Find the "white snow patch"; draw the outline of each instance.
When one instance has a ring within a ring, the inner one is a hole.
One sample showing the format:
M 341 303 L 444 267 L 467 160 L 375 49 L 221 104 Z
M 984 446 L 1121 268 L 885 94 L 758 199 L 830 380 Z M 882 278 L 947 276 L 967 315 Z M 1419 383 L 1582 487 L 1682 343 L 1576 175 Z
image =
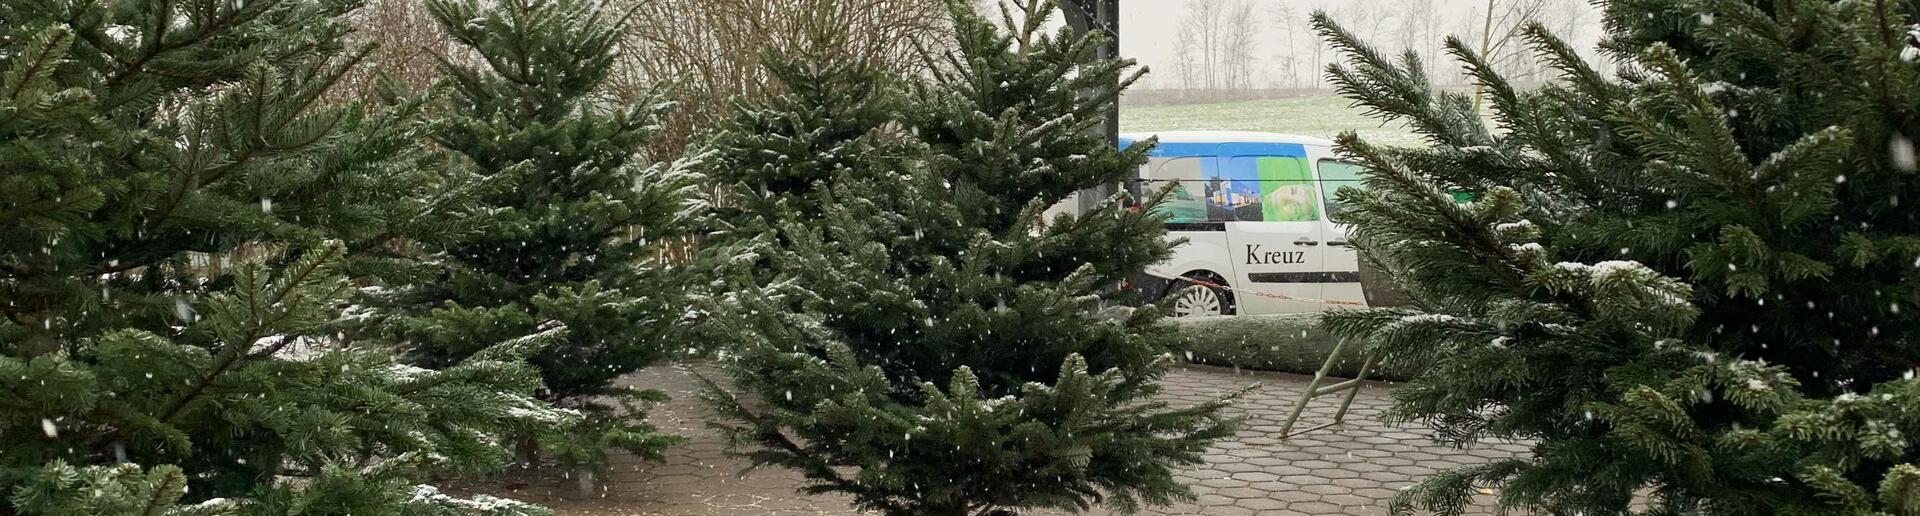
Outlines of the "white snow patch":
M 234 501 L 226 498 L 212 498 L 185 508 L 183 512 L 189 513 L 218 512 L 231 511 L 236 508 L 238 504 Z
M 1451 315 L 1443 314 L 1431 314 L 1423 313 L 1404 316 L 1400 318 L 1398 322 L 1402 324 L 1444 323 L 1451 323 L 1459 321 L 1459 318 Z
M 108 26 L 105 31 L 106 35 L 110 38 L 119 43 L 131 46 L 138 46 L 141 42 L 141 36 L 135 28 L 130 26 L 117 24 Z
M 1503 232 L 1518 231 L 1527 231 L 1532 229 L 1536 226 L 1529 220 L 1524 219 L 1516 222 L 1496 224 L 1495 229 Z
M 396 381 L 404 382 L 413 380 L 425 375 L 433 373 L 432 370 L 405 364 L 397 363 L 389 365 L 386 371 L 388 375 Z
M 417 504 L 427 504 L 483 514 L 536 514 L 542 512 L 538 506 L 515 500 L 484 495 L 476 495 L 471 498 L 460 498 L 442 493 L 434 486 L 421 484 L 413 487 L 411 502 Z
M 530 419 L 544 424 L 555 425 L 565 424 L 584 417 L 580 411 L 574 409 L 558 408 L 543 404 L 529 397 L 519 396 L 514 401 L 513 406 L 509 407 L 507 411 L 508 416 L 519 419 Z
M 1615 279 L 1622 275 L 1633 275 L 1654 278 L 1654 282 L 1643 284 L 1641 290 L 1661 304 L 1670 307 L 1686 307 L 1690 303 L 1673 288 L 1663 288 L 1661 286 L 1673 283 L 1661 275 L 1637 261 L 1625 260 L 1609 260 L 1590 265 L 1576 262 L 1559 262 L 1554 267 L 1567 271 L 1586 274 L 1591 284 L 1597 286 Z
M 1911 62 L 1920 61 L 1920 24 L 1914 24 L 1909 26 L 1907 46 L 1901 53 L 1901 59 L 1906 62 Z
M 1017 399 L 1013 396 L 1009 395 L 991 399 L 980 401 L 980 406 L 989 412 L 998 410 L 1001 407 Z

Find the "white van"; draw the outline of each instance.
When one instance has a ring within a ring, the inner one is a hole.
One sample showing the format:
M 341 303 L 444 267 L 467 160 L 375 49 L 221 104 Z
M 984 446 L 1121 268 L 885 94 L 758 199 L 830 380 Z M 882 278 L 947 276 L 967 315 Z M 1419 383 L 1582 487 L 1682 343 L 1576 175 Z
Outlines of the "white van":
M 1122 148 L 1157 135 L 1159 142 L 1139 176 L 1138 191 L 1144 192 L 1174 185 L 1173 197 L 1160 208 L 1169 214 L 1169 238 L 1187 238 L 1168 261 L 1149 267 L 1149 276 L 1134 283 L 1149 296 L 1177 296 L 1174 306 L 1178 316 L 1293 313 L 1320 311 L 1335 306 L 1366 306 L 1359 278 L 1357 256 L 1347 239 L 1346 227 L 1334 221 L 1340 208 L 1333 194 L 1342 186 L 1360 187 L 1361 167 L 1335 159 L 1330 140 L 1281 134 L 1246 132 L 1185 131 L 1122 134 Z

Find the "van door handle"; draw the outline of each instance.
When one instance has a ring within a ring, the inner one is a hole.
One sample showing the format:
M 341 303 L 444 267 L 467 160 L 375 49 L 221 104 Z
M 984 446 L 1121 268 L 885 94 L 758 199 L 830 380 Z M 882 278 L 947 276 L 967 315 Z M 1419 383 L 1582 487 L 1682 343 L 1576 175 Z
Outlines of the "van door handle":
M 1311 246 L 1315 246 L 1319 245 L 1319 242 L 1305 237 L 1303 237 L 1293 242 L 1296 245 Z
M 1341 241 L 1335 240 L 1337 241 L 1331 241 L 1327 242 L 1327 246 L 1346 246 L 1350 243 L 1346 241 Z

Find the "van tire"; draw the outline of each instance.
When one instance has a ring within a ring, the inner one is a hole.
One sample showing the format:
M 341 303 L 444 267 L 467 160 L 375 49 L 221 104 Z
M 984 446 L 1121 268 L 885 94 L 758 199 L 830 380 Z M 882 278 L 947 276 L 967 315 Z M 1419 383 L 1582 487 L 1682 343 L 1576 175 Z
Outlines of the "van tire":
M 1203 272 L 1194 272 L 1182 277 L 1211 283 L 1208 285 L 1176 280 L 1174 285 L 1166 290 L 1165 297 L 1173 298 L 1169 305 L 1175 317 L 1195 317 L 1236 315 L 1237 309 L 1232 291 L 1213 285 L 1228 285 L 1224 280 L 1212 274 Z

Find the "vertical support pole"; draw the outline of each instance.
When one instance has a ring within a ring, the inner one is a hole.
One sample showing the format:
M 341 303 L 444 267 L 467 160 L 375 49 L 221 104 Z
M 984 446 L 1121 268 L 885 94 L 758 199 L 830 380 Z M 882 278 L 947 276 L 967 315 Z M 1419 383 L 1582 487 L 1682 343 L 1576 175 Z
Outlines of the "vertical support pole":
M 1095 54 L 1102 59 L 1117 59 L 1120 54 L 1120 23 L 1119 0 L 1063 0 L 1060 5 L 1068 25 L 1078 32 L 1084 34 L 1096 31 L 1103 32 L 1108 41 Z M 1120 185 L 1103 185 L 1079 192 L 1076 212 L 1083 214 L 1115 193 Z M 1098 128 L 1110 144 L 1116 147 L 1119 143 L 1119 109 L 1117 103 L 1106 115 L 1106 120 Z
M 1115 59 L 1120 58 L 1121 42 L 1121 15 L 1119 9 L 1119 0 L 1095 0 L 1099 2 L 1097 18 L 1106 31 L 1109 39 L 1101 54 L 1103 58 Z M 1118 145 L 1120 120 L 1118 102 L 1108 113 L 1105 128 L 1107 138 L 1111 144 Z

